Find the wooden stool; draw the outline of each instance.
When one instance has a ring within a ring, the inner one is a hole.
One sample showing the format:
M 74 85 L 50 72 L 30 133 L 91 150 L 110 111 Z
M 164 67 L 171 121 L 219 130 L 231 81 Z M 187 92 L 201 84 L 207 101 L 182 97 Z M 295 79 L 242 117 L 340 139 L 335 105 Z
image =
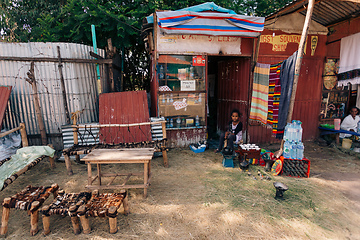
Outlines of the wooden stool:
M 81 232 L 79 224 L 79 220 L 77 215 L 77 211 L 81 205 L 86 204 L 91 197 L 91 192 L 70 193 L 66 193 L 62 190 L 60 190 L 56 198 L 53 202 L 49 205 L 44 206 L 40 211 L 42 214 L 43 221 L 44 235 L 48 235 L 50 232 L 50 215 L 68 215 L 70 216 L 73 228 L 75 234 L 79 234 Z
M 0 232 L 1 235 L 6 235 L 8 228 L 8 223 L 10 212 L 10 208 L 14 208 L 29 211 L 31 218 L 31 228 L 30 233 L 33 237 L 38 231 L 38 211 L 41 206 L 48 197 L 49 197 L 52 192 L 55 198 L 57 194 L 59 187 L 57 184 L 54 184 L 50 187 L 33 187 L 30 185 L 28 186 L 20 192 L 8 198 L 4 198 L 3 205 L 2 224 Z
M 124 208 L 124 213 L 126 216 L 129 212 L 128 199 L 127 194 L 125 190 L 123 190 L 119 193 L 107 193 L 99 194 L 97 190 L 94 190 L 92 196 L 92 197 L 88 203 L 78 209 L 78 213 L 83 229 L 83 233 L 88 234 L 91 230 L 89 223 L 88 217 L 108 217 L 109 219 L 110 233 L 113 234 L 118 231 L 117 224 L 117 212 L 122 203 Z

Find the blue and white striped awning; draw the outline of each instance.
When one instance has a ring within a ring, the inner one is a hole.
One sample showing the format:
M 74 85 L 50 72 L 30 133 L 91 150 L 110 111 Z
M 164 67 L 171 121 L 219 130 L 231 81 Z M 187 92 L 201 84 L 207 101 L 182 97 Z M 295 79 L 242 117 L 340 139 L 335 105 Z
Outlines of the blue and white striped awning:
M 192 34 L 222 36 L 233 36 L 252 37 L 256 37 L 260 35 L 264 28 L 264 22 L 265 18 L 261 17 L 256 17 L 225 13 L 205 12 L 179 11 L 169 11 L 167 12 L 156 12 L 158 22 L 161 32 L 168 34 Z

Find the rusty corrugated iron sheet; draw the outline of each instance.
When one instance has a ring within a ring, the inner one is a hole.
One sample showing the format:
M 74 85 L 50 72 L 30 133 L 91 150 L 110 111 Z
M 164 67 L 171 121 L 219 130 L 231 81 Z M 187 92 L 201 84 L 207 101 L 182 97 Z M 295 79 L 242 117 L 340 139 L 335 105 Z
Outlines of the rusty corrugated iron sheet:
M 0 131 L 2 128 L 2 124 L 5 113 L 8 103 L 9 98 L 11 93 L 12 87 L 10 86 L 0 86 Z
M 122 124 L 135 123 L 150 122 L 148 104 L 146 91 L 132 91 L 130 92 L 123 92 L 107 93 L 99 95 L 99 124 Z M 147 141 L 152 141 L 150 125 L 143 125 L 145 126 L 122 127 L 100 128 L 100 142 L 111 144 Z
M 241 120 L 243 124 L 245 131 L 246 129 L 247 117 L 247 113 L 249 105 L 248 103 L 249 91 L 250 67 L 250 58 L 235 58 L 237 59 L 221 61 L 218 64 L 218 80 L 217 84 L 218 108 L 217 106 L 218 112 L 217 114 L 218 118 L 218 129 L 223 130 L 231 119 L 230 114 L 233 108 L 237 108 L 242 114 Z
M 318 134 L 319 115 L 321 102 L 322 81 L 322 76 L 324 64 L 324 61 L 326 50 L 325 46 L 326 36 L 319 36 L 319 41 L 320 45 L 317 48 L 314 56 L 311 56 L 311 47 L 309 41 L 306 52 L 307 53 L 303 58 L 298 85 L 296 95 L 293 115 L 292 119 L 300 120 L 302 122 L 303 132 L 303 140 L 310 140 L 316 138 Z M 271 143 L 278 142 L 274 135 L 271 134 L 271 129 L 266 126 L 258 125 L 250 125 L 249 130 L 250 142 L 267 143 Z M 295 46 L 291 46 L 284 52 L 275 52 L 271 53 L 267 47 L 260 45 L 260 54 L 257 62 L 263 63 L 274 64 L 284 60 L 292 54 Z
M 327 27 L 333 24 L 343 21 L 347 20 L 354 16 L 357 16 L 360 10 L 360 3 L 353 0 L 349 1 L 344 0 L 340 1 L 334 0 L 327 0 L 325 1 L 316 1 L 314 6 L 312 16 L 312 20 L 313 20 Z M 285 6 L 279 10 L 266 17 L 266 21 L 267 20 L 290 14 L 294 12 L 298 12 L 305 16 L 307 11 L 308 0 L 295 0 Z

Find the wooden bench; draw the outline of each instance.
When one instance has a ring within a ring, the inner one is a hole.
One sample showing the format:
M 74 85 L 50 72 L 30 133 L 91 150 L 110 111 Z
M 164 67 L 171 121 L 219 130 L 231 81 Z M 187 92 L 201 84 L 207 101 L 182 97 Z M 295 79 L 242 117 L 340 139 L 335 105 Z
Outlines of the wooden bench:
M 38 231 L 38 211 L 44 202 L 50 195 L 52 193 L 56 198 L 59 187 L 57 184 L 54 184 L 50 187 L 34 187 L 30 185 L 18 193 L 10 197 L 3 200 L 3 206 L 2 221 L 0 233 L 2 235 L 6 235 L 8 228 L 8 222 L 10 213 L 10 209 L 13 208 L 28 211 L 30 215 L 31 220 L 30 221 L 31 226 L 30 233 L 33 237 Z
M 164 164 L 165 167 L 168 167 L 167 147 L 166 146 L 167 142 L 166 133 L 166 121 L 158 121 L 156 122 L 133 123 L 131 124 L 110 124 L 88 125 L 72 125 L 73 129 L 74 141 L 74 146 L 63 150 L 64 157 L 68 175 L 72 175 L 73 173 L 71 165 L 70 156 L 76 156 L 78 159 L 80 155 L 89 153 L 95 149 L 107 149 L 111 148 L 115 149 L 128 148 L 147 148 L 152 147 L 155 152 L 162 152 Z M 124 143 L 114 144 L 105 144 L 83 145 L 78 145 L 78 128 L 85 128 L 91 131 L 91 128 L 112 128 L 110 127 L 127 128 L 137 126 L 155 125 L 159 125 L 160 123 L 162 127 L 163 139 L 161 140 L 155 140 L 139 142 Z

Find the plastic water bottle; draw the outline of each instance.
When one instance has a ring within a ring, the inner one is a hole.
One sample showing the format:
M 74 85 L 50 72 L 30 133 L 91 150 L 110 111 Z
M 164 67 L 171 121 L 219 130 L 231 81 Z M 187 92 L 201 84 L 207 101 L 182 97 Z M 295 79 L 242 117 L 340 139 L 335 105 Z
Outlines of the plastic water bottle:
M 299 142 L 303 141 L 302 140 L 302 137 L 303 129 L 301 125 L 303 123 L 300 121 L 298 121 L 299 135 Z
M 176 125 L 178 129 L 179 128 L 181 127 L 181 120 L 179 116 L 176 121 Z
M 173 119 L 171 117 L 170 122 L 170 123 L 169 127 L 172 128 L 174 127 L 173 123 Z
M 170 126 L 170 122 L 168 117 L 166 120 L 166 128 L 169 128 Z
M 195 122 L 195 126 L 197 126 L 197 128 L 200 124 L 199 117 L 200 116 L 196 115 Z
M 302 158 L 303 160 L 304 154 L 304 146 L 302 142 L 299 142 L 297 145 L 297 159 L 301 160 Z
M 290 155 L 291 157 L 289 158 L 293 159 L 296 159 L 297 155 L 297 146 L 295 142 L 296 141 L 292 141 L 291 144 Z
M 289 126 L 288 131 L 289 137 L 288 139 L 290 142 L 294 140 L 295 131 L 293 123 L 289 123 Z
M 285 139 L 284 147 L 283 156 L 284 158 L 288 158 L 292 157 L 290 155 L 290 146 L 291 148 L 290 143 L 288 139 L 286 141 Z
M 289 138 L 288 134 L 289 136 L 289 134 L 288 130 L 289 132 L 288 128 L 289 130 L 289 124 L 286 124 L 284 131 L 283 140 L 285 140 Z
M 293 137 L 292 141 L 293 139 L 296 143 L 300 140 L 298 140 L 299 134 L 299 130 L 298 125 L 296 120 L 293 120 L 292 122 L 293 130 L 294 128 L 293 133 Z

